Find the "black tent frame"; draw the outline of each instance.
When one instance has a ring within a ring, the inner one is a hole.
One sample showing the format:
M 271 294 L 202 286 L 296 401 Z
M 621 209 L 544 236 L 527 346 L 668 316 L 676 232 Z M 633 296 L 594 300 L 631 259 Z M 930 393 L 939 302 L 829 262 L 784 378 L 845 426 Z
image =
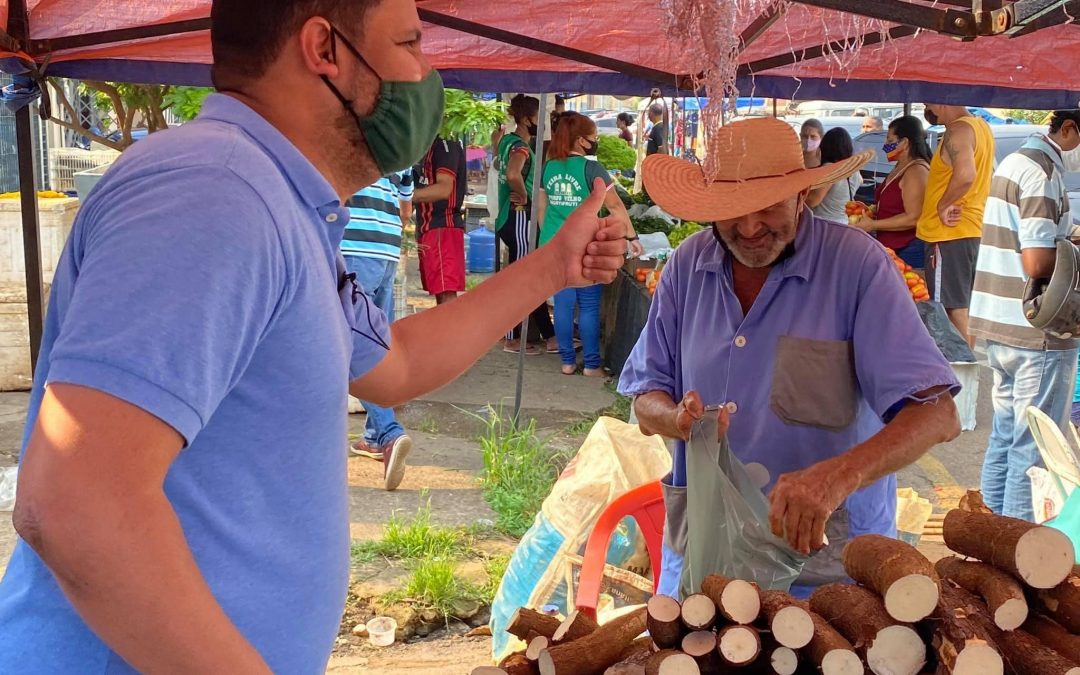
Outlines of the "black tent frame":
M 817 58 L 861 40 L 865 45 L 908 36 L 924 29 L 967 40 L 996 35 L 1018 37 L 1040 29 L 1072 22 L 1080 13 L 1080 0 L 940 0 L 951 8 L 941 9 L 909 0 L 790 0 L 791 2 L 873 18 L 899 25 L 884 33 L 874 33 L 806 48 L 800 52 L 779 54 L 742 65 L 739 75 L 752 74 Z M 28 321 L 32 370 L 36 370 L 44 322 L 44 299 L 30 105 L 16 112 L 16 132 L 18 149 Z M 423 0 L 418 0 L 419 14 L 424 21 L 453 30 L 631 76 L 662 86 L 691 91 L 699 79 L 696 73 L 670 73 L 489 26 L 425 8 Z M 32 41 L 25 0 L 9 0 L 8 33 L 0 32 L 0 48 L 10 52 L 23 51 L 38 60 L 56 51 L 209 30 L 210 17 L 197 19 Z M 780 2 L 755 19 L 740 35 L 743 49 L 752 44 L 781 17 L 787 5 Z

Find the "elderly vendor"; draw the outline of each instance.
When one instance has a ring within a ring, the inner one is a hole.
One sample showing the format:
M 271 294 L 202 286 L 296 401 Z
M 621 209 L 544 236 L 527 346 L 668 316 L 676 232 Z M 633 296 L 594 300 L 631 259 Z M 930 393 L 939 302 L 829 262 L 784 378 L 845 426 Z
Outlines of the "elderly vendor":
M 958 390 L 957 380 L 922 323 L 907 288 L 881 245 L 858 229 L 816 219 L 804 203 L 810 189 L 844 179 L 869 161 L 867 154 L 815 169 L 805 169 L 799 141 L 786 123 L 772 119 L 753 119 L 724 126 L 713 138 L 709 148 L 717 176 L 708 181 L 700 167 L 669 156 L 652 156 L 644 164 L 644 183 L 653 200 L 672 215 L 713 225 L 680 246 L 663 272 L 645 328 L 623 372 L 619 391 L 635 398 L 634 408 L 643 432 L 677 439 L 672 473 L 663 483 L 668 516 L 659 592 L 677 596 L 685 542 L 686 445 L 693 422 L 717 404 L 732 450 L 769 495 L 771 529 L 797 550 L 812 556 L 794 590 L 845 578 L 838 554 L 847 539 L 870 532 L 895 537 L 896 471 L 918 460 L 929 448 L 957 437 L 960 428 L 952 397 Z

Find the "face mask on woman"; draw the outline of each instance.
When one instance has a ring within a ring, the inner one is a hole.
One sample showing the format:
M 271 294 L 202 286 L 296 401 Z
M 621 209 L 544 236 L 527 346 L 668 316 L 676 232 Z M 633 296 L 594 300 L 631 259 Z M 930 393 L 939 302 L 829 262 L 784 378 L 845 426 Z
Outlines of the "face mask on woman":
M 894 142 L 886 143 L 882 148 L 886 155 L 888 161 L 893 162 L 897 161 L 902 156 L 902 152 L 899 147 L 900 143 L 898 140 Z
M 812 152 L 816 151 L 820 147 L 821 139 L 811 139 L 807 138 L 802 140 L 804 151 L 808 152 Z

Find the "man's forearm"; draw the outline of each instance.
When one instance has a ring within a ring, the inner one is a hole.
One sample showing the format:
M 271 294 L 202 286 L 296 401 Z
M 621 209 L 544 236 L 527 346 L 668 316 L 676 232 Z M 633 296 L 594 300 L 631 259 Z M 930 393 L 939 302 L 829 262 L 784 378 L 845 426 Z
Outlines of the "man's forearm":
M 540 304 L 563 288 L 563 280 L 559 273 L 565 266 L 553 247 L 545 246 L 526 256 L 455 301 L 392 323 L 392 351 L 371 374 L 371 380 L 383 382 L 385 386 L 365 386 L 365 377 L 351 385 L 353 395 L 380 405 L 398 405 L 442 386 L 461 374 L 487 352 L 495 342 Z M 378 371 L 384 368 L 407 373 L 405 377 L 397 378 L 392 389 L 386 386 Z
M 441 183 L 437 183 L 434 185 L 418 189 L 414 192 L 413 203 L 431 203 L 448 200 L 451 195 L 451 190 L 449 186 Z
M 954 173 L 940 201 L 939 205 L 944 206 L 951 206 L 961 201 L 971 188 L 974 182 L 974 177 L 965 175 L 958 173 Z
M 838 474 L 849 476 L 854 486 L 852 491 L 864 488 L 887 476 L 913 464 L 935 445 L 950 441 L 960 434 L 959 420 L 952 396 L 946 392 L 924 402 L 910 402 L 882 430 L 866 441 L 833 460 Z
M 659 435 L 666 438 L 681 439 L 682 435 L 677 428 L 677 421 L 678 405 L 665 391 L 652 391 L 634 398 L 634 409 L 640 429 L 645 435 Z
M 21 533 L 40 555 L 81 617 L 105 643 L 140 672 L 201 673 L 270 673 L 264 661 L 231 622 L 213 596 L 194 561 L 177 518 L 163 493 L 115 495 L 83 485 L 82 489 L 68 493 L 80 495 L 78 505 L 70 497 L 59 497 L 33 514 L 31 527 L 22 522 Z

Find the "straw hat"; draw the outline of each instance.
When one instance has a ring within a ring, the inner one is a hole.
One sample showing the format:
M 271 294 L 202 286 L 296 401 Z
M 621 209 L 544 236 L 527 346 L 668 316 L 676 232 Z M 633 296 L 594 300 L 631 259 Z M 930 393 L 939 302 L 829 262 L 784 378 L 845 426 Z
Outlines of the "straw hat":
M 758 118 L 731 123 L 722 127 L 709 139 L 709 158 L 717 174 L 710 182 L 700 166 L 680 158 L 658 154 L 647 157 L 643 164 L 643 182 L 652 200 L 668 213 L 686 220 L 709 222 L 732 219 L 761 210 L 810 188 L 826 186 L 851 176 L 874 157 L 874 150 L 868 150 L 843 161 L 812 169 L 805 169 L 801 144 L 790 125 L 774 118 Z

